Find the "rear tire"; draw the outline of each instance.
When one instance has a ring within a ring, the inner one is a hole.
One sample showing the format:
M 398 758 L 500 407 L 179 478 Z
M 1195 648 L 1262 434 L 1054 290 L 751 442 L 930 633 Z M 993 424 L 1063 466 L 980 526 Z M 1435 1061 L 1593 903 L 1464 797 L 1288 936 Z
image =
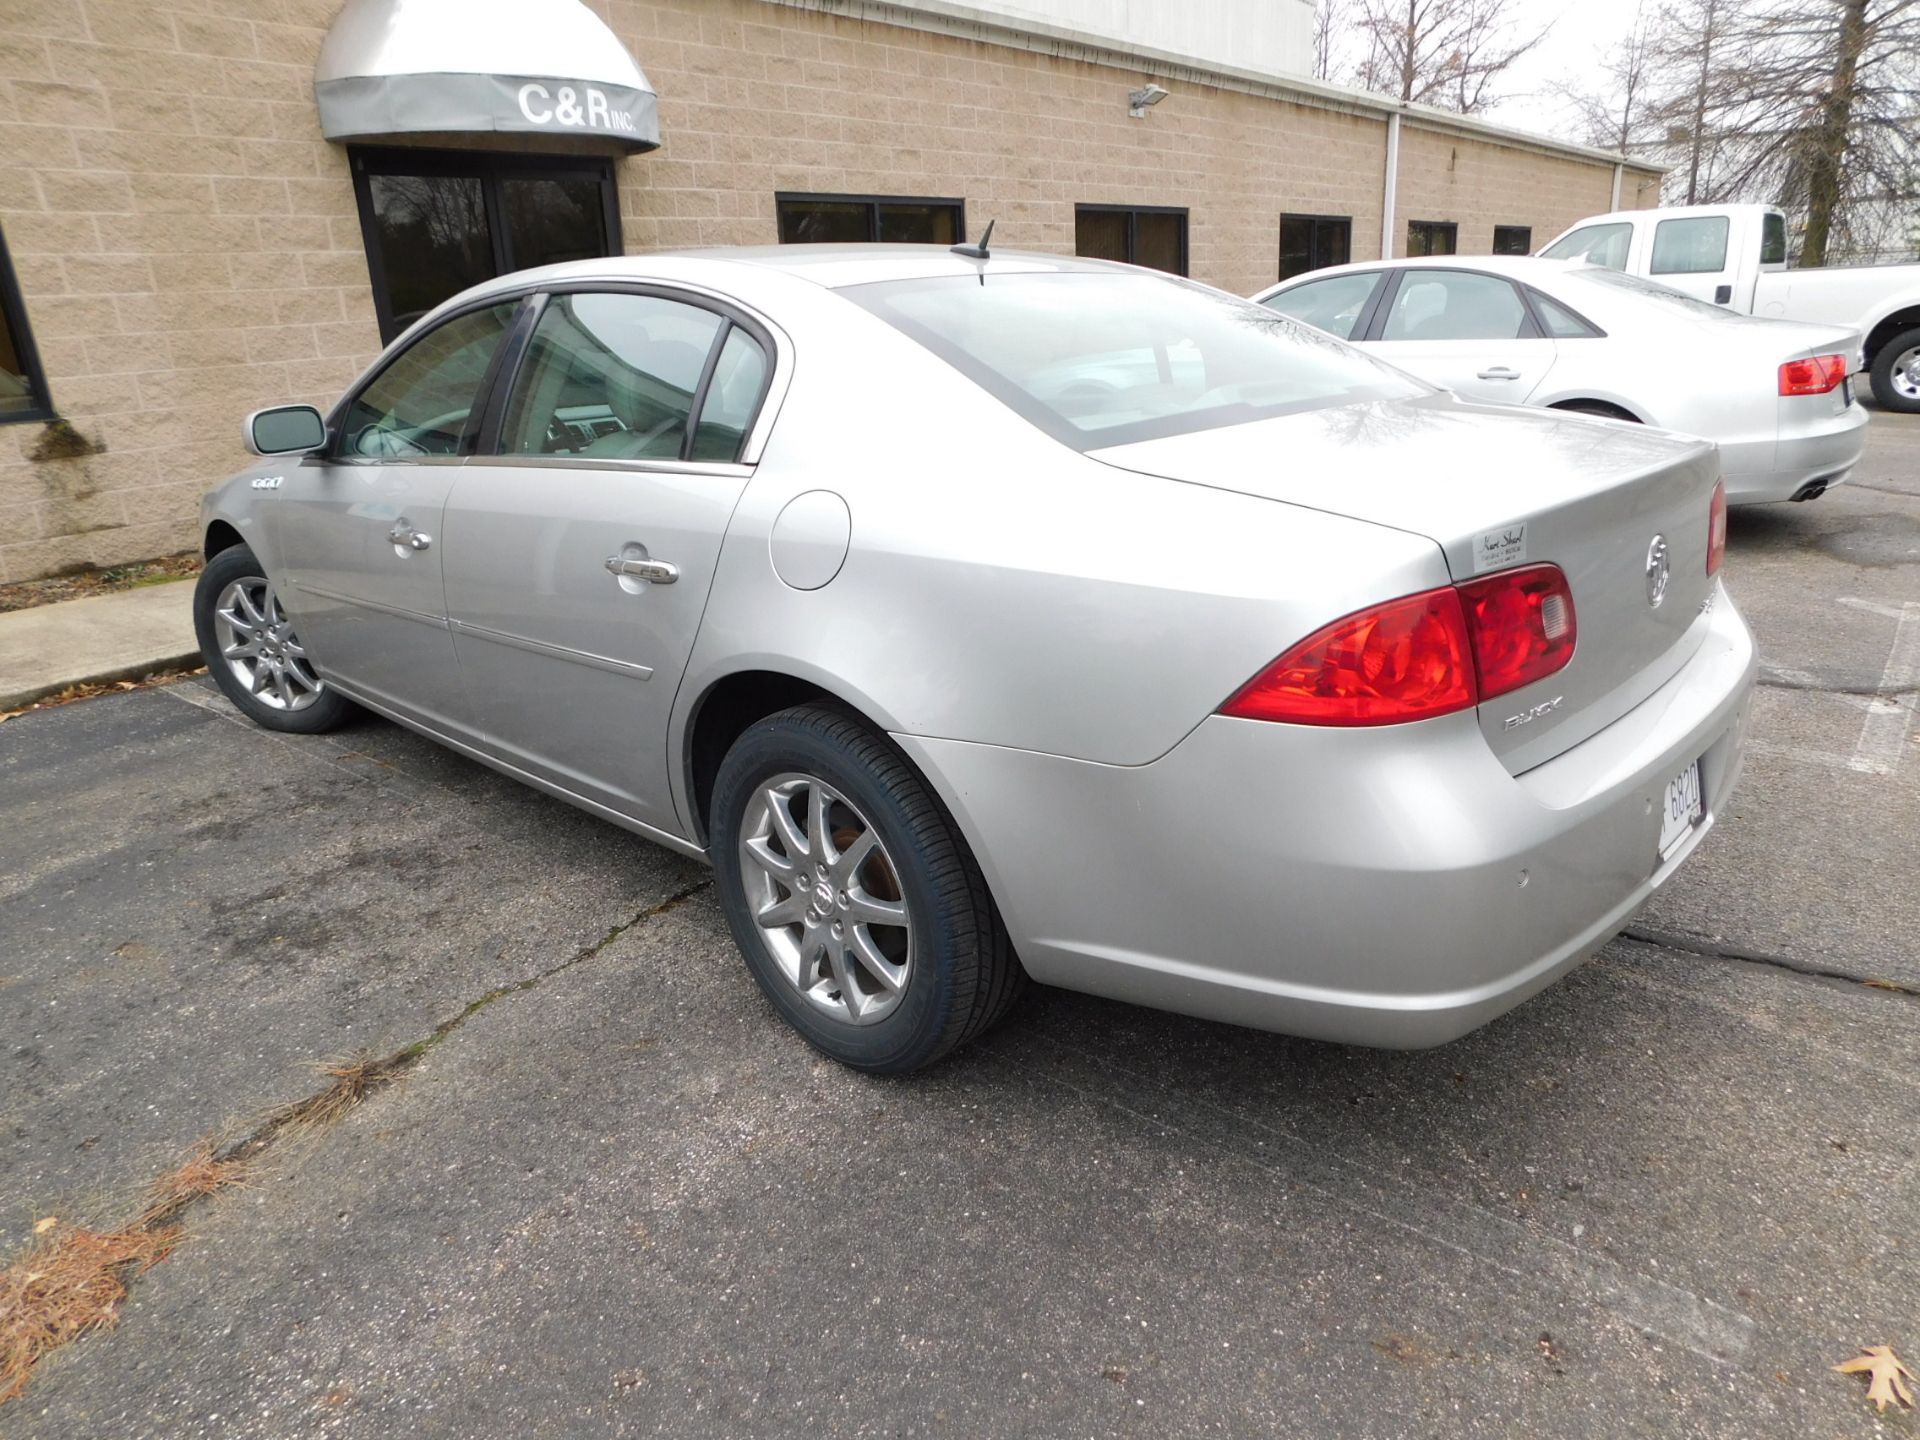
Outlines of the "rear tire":
M 283 733 L 314 734 L 338 728 L 358 708 L 319 678 L 288 620 L 265 570 L 249 547 L 239 544 L 221 551 L 208 562 L 196 585 L 193 607 L 195 630 L 210 676 L 238 709 L 261 727 Z
M 1022 987 L 1025 978 L 976 862 L 949 815 L 898 749 L 847 711 L 811 703 L 780 712 L 749 727 L 726 754 L 715 778 L 709 831 L 722 908 L 751 973 L 775 1009 L 815 1048 L 849 1067 L 877 1073 L 904 1073 L 927 1066 L 997 1023 Z
M 1899 413 L 1920 413 L 1920 328 L 1913 328 L 1893 336 L 1879 347 L 1870 373 L 1875 400 L 1885 409 Z

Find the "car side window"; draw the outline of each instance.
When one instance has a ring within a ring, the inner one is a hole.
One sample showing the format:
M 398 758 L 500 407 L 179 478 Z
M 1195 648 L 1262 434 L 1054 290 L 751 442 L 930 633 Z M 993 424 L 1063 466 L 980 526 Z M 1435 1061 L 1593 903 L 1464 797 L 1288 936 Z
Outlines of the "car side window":
M 1382 336 L 1386 341 L 1515 339 L 1531 331 L 1524 302 L 1512 284 L 1504 279 L 1466 271 L 1440 270 L 1406 270 L 1392 304 Z
M 700 379 L 726 320 L 710 310 L 658 296 L 624 293 L 581 293 L 552 295 L 535 327 L 508 405 L 499 448 L 503 454 L 622 459 L 679 459 L 682 455 Z
M 1262 302 L 1270 308 L 1344 339 L 1351 339 L 1381 278 L 1381 271 L 1340 275 L 1296 286 L 1269 297 Z
M 1603 334 L 1600 330 L 1582 317 L 1539 291 L 1531 290 L 1530 296 L 1535 309 L 1548 336 L 1555 339 L 1594 338 Z
M 760 344 L 738 325 L 729 329 L 710 379 L 695 432 L 690 458 L 696 461 L 726 463 L 737 461 L 765 390 L 769 372 L 768 359 Z
M 1561 238 L 1541 253 L 1546 258 L 1568 260 L 1584 260 L 1592 264 L 1615 270 L 1624 270 L 1627 263 L 1632 234 L 1632 225 L 1627 221 L 1582 227 Z
M 427 455 L 457 455 L 493 359 L 513 321 L 518 299 L 456 316 L 420 337 L 375 376 L 351 402 L 340 427 L 339 455 L 345 458 L 407 460 Z
M 1661 221 L 1656 228 L 1649 274 L 1714 274 L 1726 269 L 1730 221 L 1725 215 Z

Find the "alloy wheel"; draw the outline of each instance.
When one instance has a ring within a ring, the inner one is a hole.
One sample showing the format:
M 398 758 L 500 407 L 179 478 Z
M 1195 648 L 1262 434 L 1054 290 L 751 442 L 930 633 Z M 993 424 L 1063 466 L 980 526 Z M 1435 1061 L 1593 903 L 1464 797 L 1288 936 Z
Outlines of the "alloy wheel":
M 811 1003 L 834 1018 L 856 1024 L 874 1024 L 897 1006 L 910 978 L 913 958 L 910 918 L 895 865 L 871 823 L 846 797 L 818 777 L 789 771 L 758 785 L 747 805 L 738 847 L 747 899 L 762 940 L 782 976 Z
M 271 584 L 264 577 L 244 576 L 228 584 L 220 593 L 214 609 L 214 629 L 222 660 L 251 696 L 270 708 L 294 713 L 312 705 L 325 690 L 290 625 Z
M 1894 359 L 1890 376 L 1894 390 L 1907 400 L 1920 401 L 1920 347 L 1913 347 Z

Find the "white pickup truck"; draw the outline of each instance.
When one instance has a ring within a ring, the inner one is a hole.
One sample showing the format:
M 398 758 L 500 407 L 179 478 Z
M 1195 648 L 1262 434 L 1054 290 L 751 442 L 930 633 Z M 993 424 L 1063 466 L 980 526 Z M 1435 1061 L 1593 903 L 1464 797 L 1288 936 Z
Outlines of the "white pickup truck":
M 1848 268 L 1788 269 L 1787 216 L 1779 209 L 1757 205 L 1722 205 L 1617 212 L 1583 219 L 1538 253 L 1552 259 L 1578 259 L 1649 278 L 1706 301 L 1760 317 L 1846 325 L 1865 337 L 1855 368 L 1870 372 L 1874 398 L 1886 409 L 1920 414 L 1920 264 Z

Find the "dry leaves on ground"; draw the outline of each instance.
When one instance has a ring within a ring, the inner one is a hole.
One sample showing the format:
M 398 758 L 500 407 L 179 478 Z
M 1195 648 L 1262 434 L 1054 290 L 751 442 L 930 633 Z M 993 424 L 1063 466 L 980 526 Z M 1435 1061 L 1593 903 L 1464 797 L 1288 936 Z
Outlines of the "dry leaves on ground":
M 1836 1371 L 1850 1374 L 1863 1373 L 1869 1376 L 1868 1400 L 1883 1412 L 1889 1403 L 1910 1409 L 1915 1405 L 1914 1396 L 1907 1382 L 1918 1378 L 1895 1354 L 1889 1345 L 1864 1346 L 1860 1355 L 1832 1367 Z

